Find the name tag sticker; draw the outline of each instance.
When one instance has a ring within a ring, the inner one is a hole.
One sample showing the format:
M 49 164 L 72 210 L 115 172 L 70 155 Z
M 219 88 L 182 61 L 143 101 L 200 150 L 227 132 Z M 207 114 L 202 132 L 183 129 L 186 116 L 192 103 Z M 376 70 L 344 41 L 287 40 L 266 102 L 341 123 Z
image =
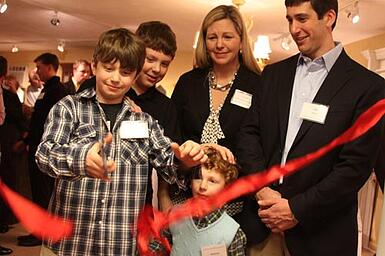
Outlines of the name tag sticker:
M 123 139 L 135 138 L 133 139 L 141 138 L 149 138 L 148 122 L 144 121 L 123 121 L 120 128 L 120 137 Z
M 201 250 L 201 255 L 204 256 L 227 256 L 227 251 L 226 246 L 225 244 L 221 244 L 219 245 L 215 245 L 202 247 Z
M 252 99 L 252 94 L 236 89 L 232 98 L 231 101 L 232 104 L 239 106 L 243 108 L 249 109 L 251 105 Z
M 328 112 L 329 106 L 323 105 L 322 104 L 310 103 L 305 102 L 302 107 L 301 113 L 300 114 L 300 118 L 310 121 L 315 122 L 320 124 L 324 124 Z

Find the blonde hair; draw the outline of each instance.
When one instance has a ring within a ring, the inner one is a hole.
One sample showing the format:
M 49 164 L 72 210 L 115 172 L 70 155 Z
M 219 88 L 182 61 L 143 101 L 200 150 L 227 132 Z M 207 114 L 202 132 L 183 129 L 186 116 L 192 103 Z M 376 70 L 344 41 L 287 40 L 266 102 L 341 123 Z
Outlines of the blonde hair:
M 248 35 L 245 24 L 238 9 L 233 6 L 221 5 L 216 7 L 209 12 L 204 19 L 202 23 L 195 53 L 196 66 L 200 68 L 206 68 L 212 66 L 212 61 L 208 53 L 207 54 L 206 38 L 208 27 L 212 25 L 215 22 L 224 19 L 228 19 L 232 21 L 237 32 L 241 39 L 242 48 L 242 52 L 240 55 L 242 59 L 243 64 L 250 70 L 256 73 L 260 74 L 260 69 L 256 61 L 253 56 Z

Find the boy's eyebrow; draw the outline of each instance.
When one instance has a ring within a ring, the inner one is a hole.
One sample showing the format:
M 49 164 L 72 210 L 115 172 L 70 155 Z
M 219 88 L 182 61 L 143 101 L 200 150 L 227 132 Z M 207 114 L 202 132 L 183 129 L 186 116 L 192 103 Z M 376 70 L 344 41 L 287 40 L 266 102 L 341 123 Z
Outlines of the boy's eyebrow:
M 192 174 L 192 179 L 202 179 L 202 175 L 201 166 L 195 166 L 197 167 L 193 167 L 192 169 L 191 176 Z

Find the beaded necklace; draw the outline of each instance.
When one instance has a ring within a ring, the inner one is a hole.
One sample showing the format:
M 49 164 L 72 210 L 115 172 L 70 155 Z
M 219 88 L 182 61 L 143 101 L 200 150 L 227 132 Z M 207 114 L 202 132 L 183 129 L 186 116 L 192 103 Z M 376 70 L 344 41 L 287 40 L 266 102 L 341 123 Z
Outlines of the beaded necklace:
M 208 74 L 209 82 L 209 86 L 213 89 L 221 91 L 225 91 L 229 89 L 232 86 L 237 75 L 237 70 L 234 74 L 233 78 L 227 84 L 223 85 L 219 85 L 216 80 L 215 74 L 211 68 Z

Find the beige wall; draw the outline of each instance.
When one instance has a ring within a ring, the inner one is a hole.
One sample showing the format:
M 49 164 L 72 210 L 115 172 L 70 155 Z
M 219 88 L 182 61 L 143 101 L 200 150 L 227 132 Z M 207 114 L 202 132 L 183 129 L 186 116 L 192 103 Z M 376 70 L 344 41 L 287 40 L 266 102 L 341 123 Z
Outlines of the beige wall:
M 166 93 L 167 96 L 171 96 L 174 87 L 180 76 L 181 75 L 186 72 L 192 69 L 193 63 L 193 52 L 191 49 L 191 52 L 183 51 L 185 52 L 177 52 L 177 53 L 174 59 L 169 68 L 168 72 L 165 77 L 160 83 L 161 87 L 165 89 Z
M 160 85 L 166 90 L 166 95 L 170 96 L 175 85 L 180 75 L 192 68 L 193 50 L 189 51 L 177 51 L 174 61 L 170 64 L 169 70 L 165 78 L 161 81 Z M 355 42 L 344 46 L 348 54 L 362 65 L 367 66 L 367 61 L 361 53 L 363 51 L 369 49 L 376 49 L 385 47 L 385 33 L 373 37 Z M 21 51 L 17 53 L 5 52 L 0 52 L 0 55 L 5 56 L 8 60 L 10 65 L 27 65 L 28 68 L 33 68 L 34 66 L 33 60 L 44 51 Z M 60 62 L 73 62 L 77 59 L 84 59 L 91 60 L 93 51 L 93 48 L 78 48 L 72 49 L 63 53 L 54 50 L 53 53 L 58 55 Z M 25 84 L 27 81 L 23 81 Z
M 367 50 L 373 50 L 385 47 L 385 33 L 380 35 L 379 35 L 366 39 L 362 40 L 349 44 L 345 45 L 344 47 L 349 56 L 367 68 L 368 60 L 362 55 L 362 51 Z

